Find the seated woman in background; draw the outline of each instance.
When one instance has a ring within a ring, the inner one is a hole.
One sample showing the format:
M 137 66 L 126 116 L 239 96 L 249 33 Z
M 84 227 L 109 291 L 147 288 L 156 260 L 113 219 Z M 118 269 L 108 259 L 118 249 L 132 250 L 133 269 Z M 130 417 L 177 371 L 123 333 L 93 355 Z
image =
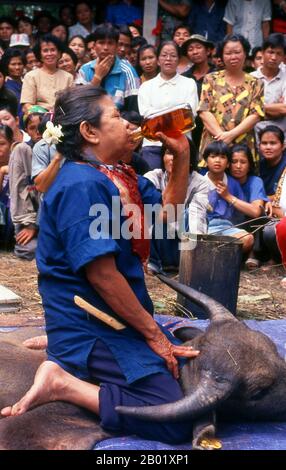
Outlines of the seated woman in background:
M 268 208 L 270 209 L 270 214 L 274 217 L 271 223 L 267 224 L 264 228 L 262 234 L 263 238 L 263 242 L 267 250 L 268 254 L 271 259 L 268 263 L 271 265 L 274 265 L 281 262 L 281 251 L 279 248 L 277 237 L 277 226 L 280 221 L 282 221 L 286 214 L 286 167 L 282 174 L 278 183 L 277 189 L 273 199 L 272 203 L 268 204 Z M 286 278 L 284 278 L 282 282 L 282 286 L 286 288 Z M 283 230 L 282 235 L 286 232 Z M 283 222 L 283 228 L 285 223 Z M 282 244 L 282 241 L 279 242 Z
M 249 210 L 248 204 L 245 206 L 245 197 L 239 182 L 224 172 L 229 168 L 231 160 L 229 148 L 224 142 L 218 141 L 208 145 L 203 154 L 204 159 L 207 165 L 208 171 L 205 176 L 209 185 L 209 207 L 207 215 L 209 224 L 208 227 L 208 233 L 214 235 L 225 236 L 225 235 L 241 239 L 243 251 L 248 254 L 252 249 L 254 241 L 254 237 L 245 230 L 233 226 L 241 216 L 242 208 L 247 211 Z
M 65 71 L 58 68 L 58 60 L 60 59 L 62 50 L 62 43 L 58 38 L 50 34 L 46 34 L 40 38 L 34 49 L 36 57 L 42 64 L 41 68 L 38 68 L 27 73 L 24 78 L 21 96 L 21 103 L 25 114 L 33 104 L 42 106 L 48 111 L 52 110 L 54 106 L 56 97 L 56 93 L 64 89 L 73 85 L 73 79 L 72 75 Z
M 273 200 L 277 188 L 278 182 L 286 166 L 286 162 L 285 139 L 283 131 L 277 126 L 273 125 L 269 125 L 259 132 L 259 149 L 261 157 L 260 164 L 260 170 L 259 174 L 263 181 L 267 196 L 272 200 Z
M 235 199 L 235 209 L 240 212 L 240 216 L 243 215 L 245 220 L 259 218 L 264 214 L 264 206 L 268 199 L 264 187 L 262 179 L 254 175 L 254 163 L 250 149 L 245 145 L 241 144 L 237 144 L 232 147 L 230 152 L 231 156 L 230 169 L 230 175 L 237 180 L 240 184 L 244 194 L 245 200 Z M 257 268 L 259 265 L 259 261 L 255 256 L 252 251 L 245 262 L 247 269 Z M 225 200 L 232 200 L 233 196 L 227 191 L 224 195 Z M 251 232 L 251 226 L 253 223 L 248 228 L 245 224 L 244 228 Z M 257 245 L 259 244 L 259 239 L 258 235 L 255 239 L 255 242 L 257 238 Z M 259 250 L 258 246 L 254 246 L 254 250 Z M 259 225 L 263 222 L 259 221 Z
M 61 57 L 58 62 L 58 68 L 63 70 L 69 73 L 73 76 L 74 80 L 74 85 L 77 85 L 82 84 L 79 73 L 78 72 L 78 63 L 79 61 L 77 56 L 74 51 L 70 48 L 68 47 L 64 47 Z
M 21 104 L 20 106 L 20 101 L 22 86 L 22 80 L 24 73 L 25 61 L 25 57 L 23 53 L 19 49 L 13 48 L 8 48 L 5 52 L 1 59 L 1 63 L 3 67 L 6 78 L 5 86 L 14 93 L 17 99 L 18 107 L 18 116 L 20 119 L 20 125 L 23 125 L 22 118 L 23 114 Z
M 13 225 L 11 221 L 10 213 L 9 208 L 10 203 L 9 198 L 8 162 L 9 162 L 11 146 L 13 142 L 13 132 L 9 126 L 0 124 L 0 246 L 6 248 L 12 244 L 13 240 Z
M 206 215 L 208 203 L 208 184 L 204 177 L 197 173 L 196 168 L 196 152 L 191 141 L 189 140 L 191 159 L 188 186 L 185 201 L 184 219 L 186 231 L 196 234 L 202 234 L 207 233 L 207 222 Z M 180 255 L 179 246 L 179 235 L 178 230 L 182 228 L 177 223 L 163 224 L 163 237 L 157 239 L 155 233 L 153 233 L 151 244 L 150 260 L 148 266 L 150 270 L 158 268 L 160 270 L 178 268 Z M 172 153 L 168 148 L 162 147 L 162 154 L 164 169 L 155 169 L 143 175 L 152 182 L 158 190 L 163 193 L 170 177 L 172 173 L 173 165 L 173 157 Z

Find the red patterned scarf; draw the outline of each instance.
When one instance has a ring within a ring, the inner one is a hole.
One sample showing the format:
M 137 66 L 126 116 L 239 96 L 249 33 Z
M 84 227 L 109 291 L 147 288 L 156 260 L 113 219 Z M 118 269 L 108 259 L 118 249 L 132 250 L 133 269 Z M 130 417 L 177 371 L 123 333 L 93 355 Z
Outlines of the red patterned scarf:
M 138 179 L 136 174 L 132 167 L 123 163 L 111 167 L 90 162 L 90 164 L 106 175 L 115 185 L 119 191 L 121 202 L 123 207 L 124 215 L 127 219 L 132 217 L 135 223 L 136 233 L 136 237 L 131 236 L 132 251 L 140 257 L 142 263 L 145 263 L 149 257 L 150 253 L 150 238 L 145 238 L 144 233 L 145 222 L 144 217 L 144 208 L 141 195 L 138 189 Z M 140 214 L 138 217 L 138 212 L 133 213 L 132 209 L 127 207 L 129 204 L 136 205 L 139 209 Z M 134 224 L 132 223 L 129 228 L 129 229 L 133 234 Z

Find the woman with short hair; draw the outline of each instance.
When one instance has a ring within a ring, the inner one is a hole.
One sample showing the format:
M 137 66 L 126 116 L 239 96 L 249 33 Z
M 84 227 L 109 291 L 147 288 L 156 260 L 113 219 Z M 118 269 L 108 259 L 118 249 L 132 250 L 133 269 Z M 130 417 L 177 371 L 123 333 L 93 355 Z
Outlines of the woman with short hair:
M 248 42 L 242 35 L 227 35 L 218 48 L 218 53 L 222 58 L 225 65 L 225 69 L 214 72 L 205 76 L 198 111 L 204 125 L 200 148 L 201 157 L 205 148 L 214 140 L 220 140 L 228 145 L 236 143 L 245 143 L 250 149 L 256 163 L 258 162 L 258 155 L 255 148 L 254 129 L 255 124 L 261 120 L 264 116 L 264 104 L 263 100 L 264 96 L 263 85 L 261 81 L 244 72 L 244 65 L 246 58 L 249 54 L 250 46 Z
M 153 113 L 157 113 L 164 109 L 174 107 L 181 104 L 188 104 L 192 109 L 194 117 L 196 114 L 198 103 L 197 87 L 195 81 L 192 79 L 184 77 L 177 72 L 177 68 L 179 63 L 179 49 L 176 43 L 172 41 L 163 41 L 159 47 L 157 53 L 157 58 L 160 71 L 153 79 L 143 82 L 138 91 L 138 104 L 140 114 L 145 117 Z M 161 147 L 161 142 L 151 142 L 144 138 L 142 150 L 142 156 L 148 164 L 151 169 L 162 168 Z
M 47 34 L 40 38 L 34 49 L 35 54 L 37 59 L 42 63 L 42 67 L 31 71 L 26 74 L 23 80 L 23 84 L 20 103 L 22 104 L 24 113 L 26 113 L 32 105 L 39 105 L 43 107 L 48 111 L 54 110 L 53 109 L 56 97 L 56 93 L 64 89 L 73 85 L 73 76 L 67 72 L 58 68 L 58 61 L 61 56 L 62 48 L 60 40 L 56 37 L 50 34 Z

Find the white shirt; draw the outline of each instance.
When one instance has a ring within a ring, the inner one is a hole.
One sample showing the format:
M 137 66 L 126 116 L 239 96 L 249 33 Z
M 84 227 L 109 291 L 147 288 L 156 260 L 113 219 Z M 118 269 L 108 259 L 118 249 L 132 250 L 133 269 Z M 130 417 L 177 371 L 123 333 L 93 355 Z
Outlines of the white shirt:
M 189 177 L 188 186 L 185 201 L 185 207 L 188 212 L 188 216 L 189 232 L 201 234 L 207 233 L 207 217 L 206 215 L 209 202 L 208 197 L 209 188 L 205 177 L 193 170 Z M 167 172 L 160 169 L 154 169 L 144 174 L 144 177 L 150 180 L 154 184 L 157 189 L 163 193 L 166 188 L 168 181 L 168 176 Z M 178 222 L 172 223 L 171 224 L 176 230 L 178 227 Z
M 77 22 L 76 24 L 69 27 L 69 39 L 70 39 L 75 36 L 79 35 L 85 38 L 86 37 L 91 33 L 93 33 L 94 32 L 96 28 L 96 24 L 94 22 L 92 25 L 92 30 L 90 31 L 85 28 L 81 23 Z
M 252 48 L 262 45 L 263 41 L 262 28 L 261 29 L 262 22 L 271 20 L 271 4 L 270 0 L 229 0 L 225 10 L 224 21 L 233 26 L 233 30 L 234 34 L 241 34 L 249 40 Z
M 176 106 L 180 104 L 188 104 L 191 106 L 194 116 L 196 116 L 198 105 L 199 104 L 198 99 L 197 87 L 196 83 L 193 79 L 181 76 L 177 73 L 174 77 L 169 80 L 164 80 L 159 73 L 156 77 L 143 83 L 138 90 L 138 103 L 139 111 L 142 116 L 150 115 L 166 108 Z M 143 145 L 161 145 L 161 142 L 151 142 L 144 139 Z
M 264 92 L 265 104 L 269 104 L 278 103 L 282 100 L 286 103 L 286 72 L 279 68 L 279 72 L 275 77 L 270 80 L 264 76 L 262 70 L 262 66 L 259 69 L 251 73 L 251 75 L 263 81 L 264 85 Z M 265 119 L 256 124 L 255 128 L 255 132 L 257 133 L 264 128 L 269 125 L 276 125 L 281 128 L 284 133 L 286 138 L 286 116 L 282 116 L 277 118 Z

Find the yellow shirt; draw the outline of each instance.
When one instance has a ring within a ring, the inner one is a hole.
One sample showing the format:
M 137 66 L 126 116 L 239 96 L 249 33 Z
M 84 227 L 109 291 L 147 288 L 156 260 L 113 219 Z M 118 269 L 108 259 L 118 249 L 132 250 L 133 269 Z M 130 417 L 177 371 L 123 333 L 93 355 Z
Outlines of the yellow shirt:
M 73 76 L 69 73 L 58 68 L 54 74 L 50 74 L 39 68 L 29 72 L 24 76 L 22 89 L 20 103 L 22 104 L 29 103 L 33 105 L 39 105 L 49 110 L 53 109 L 55 102 L 57 92 L 64 90 L 64 89 L 73 85 Z
M 262 82 L 249 74 L 245 73 L 243 84 L 234 88 L 227 83 L 225 76 L 225 70 L 221 70 L 206 75 L 203 82 L 198 113 L 205 111 L 211 112 L 213 114 L 221 128 L 225 131 L 229 131 L 237 126 L 248 116 L 256 114 L 262 118 L 264 117 L 264 87 Z M 252 130 L 247 133 L 241 135 L 232 143 L 243 143 L 248 145 L 252 153 L 255 162 L 259 159 L 255 148 L 254 131 Z M 205 127 L 204 129 L 201 140 L 200 153 L 201 157 L 207 145 L 214 140 Z

